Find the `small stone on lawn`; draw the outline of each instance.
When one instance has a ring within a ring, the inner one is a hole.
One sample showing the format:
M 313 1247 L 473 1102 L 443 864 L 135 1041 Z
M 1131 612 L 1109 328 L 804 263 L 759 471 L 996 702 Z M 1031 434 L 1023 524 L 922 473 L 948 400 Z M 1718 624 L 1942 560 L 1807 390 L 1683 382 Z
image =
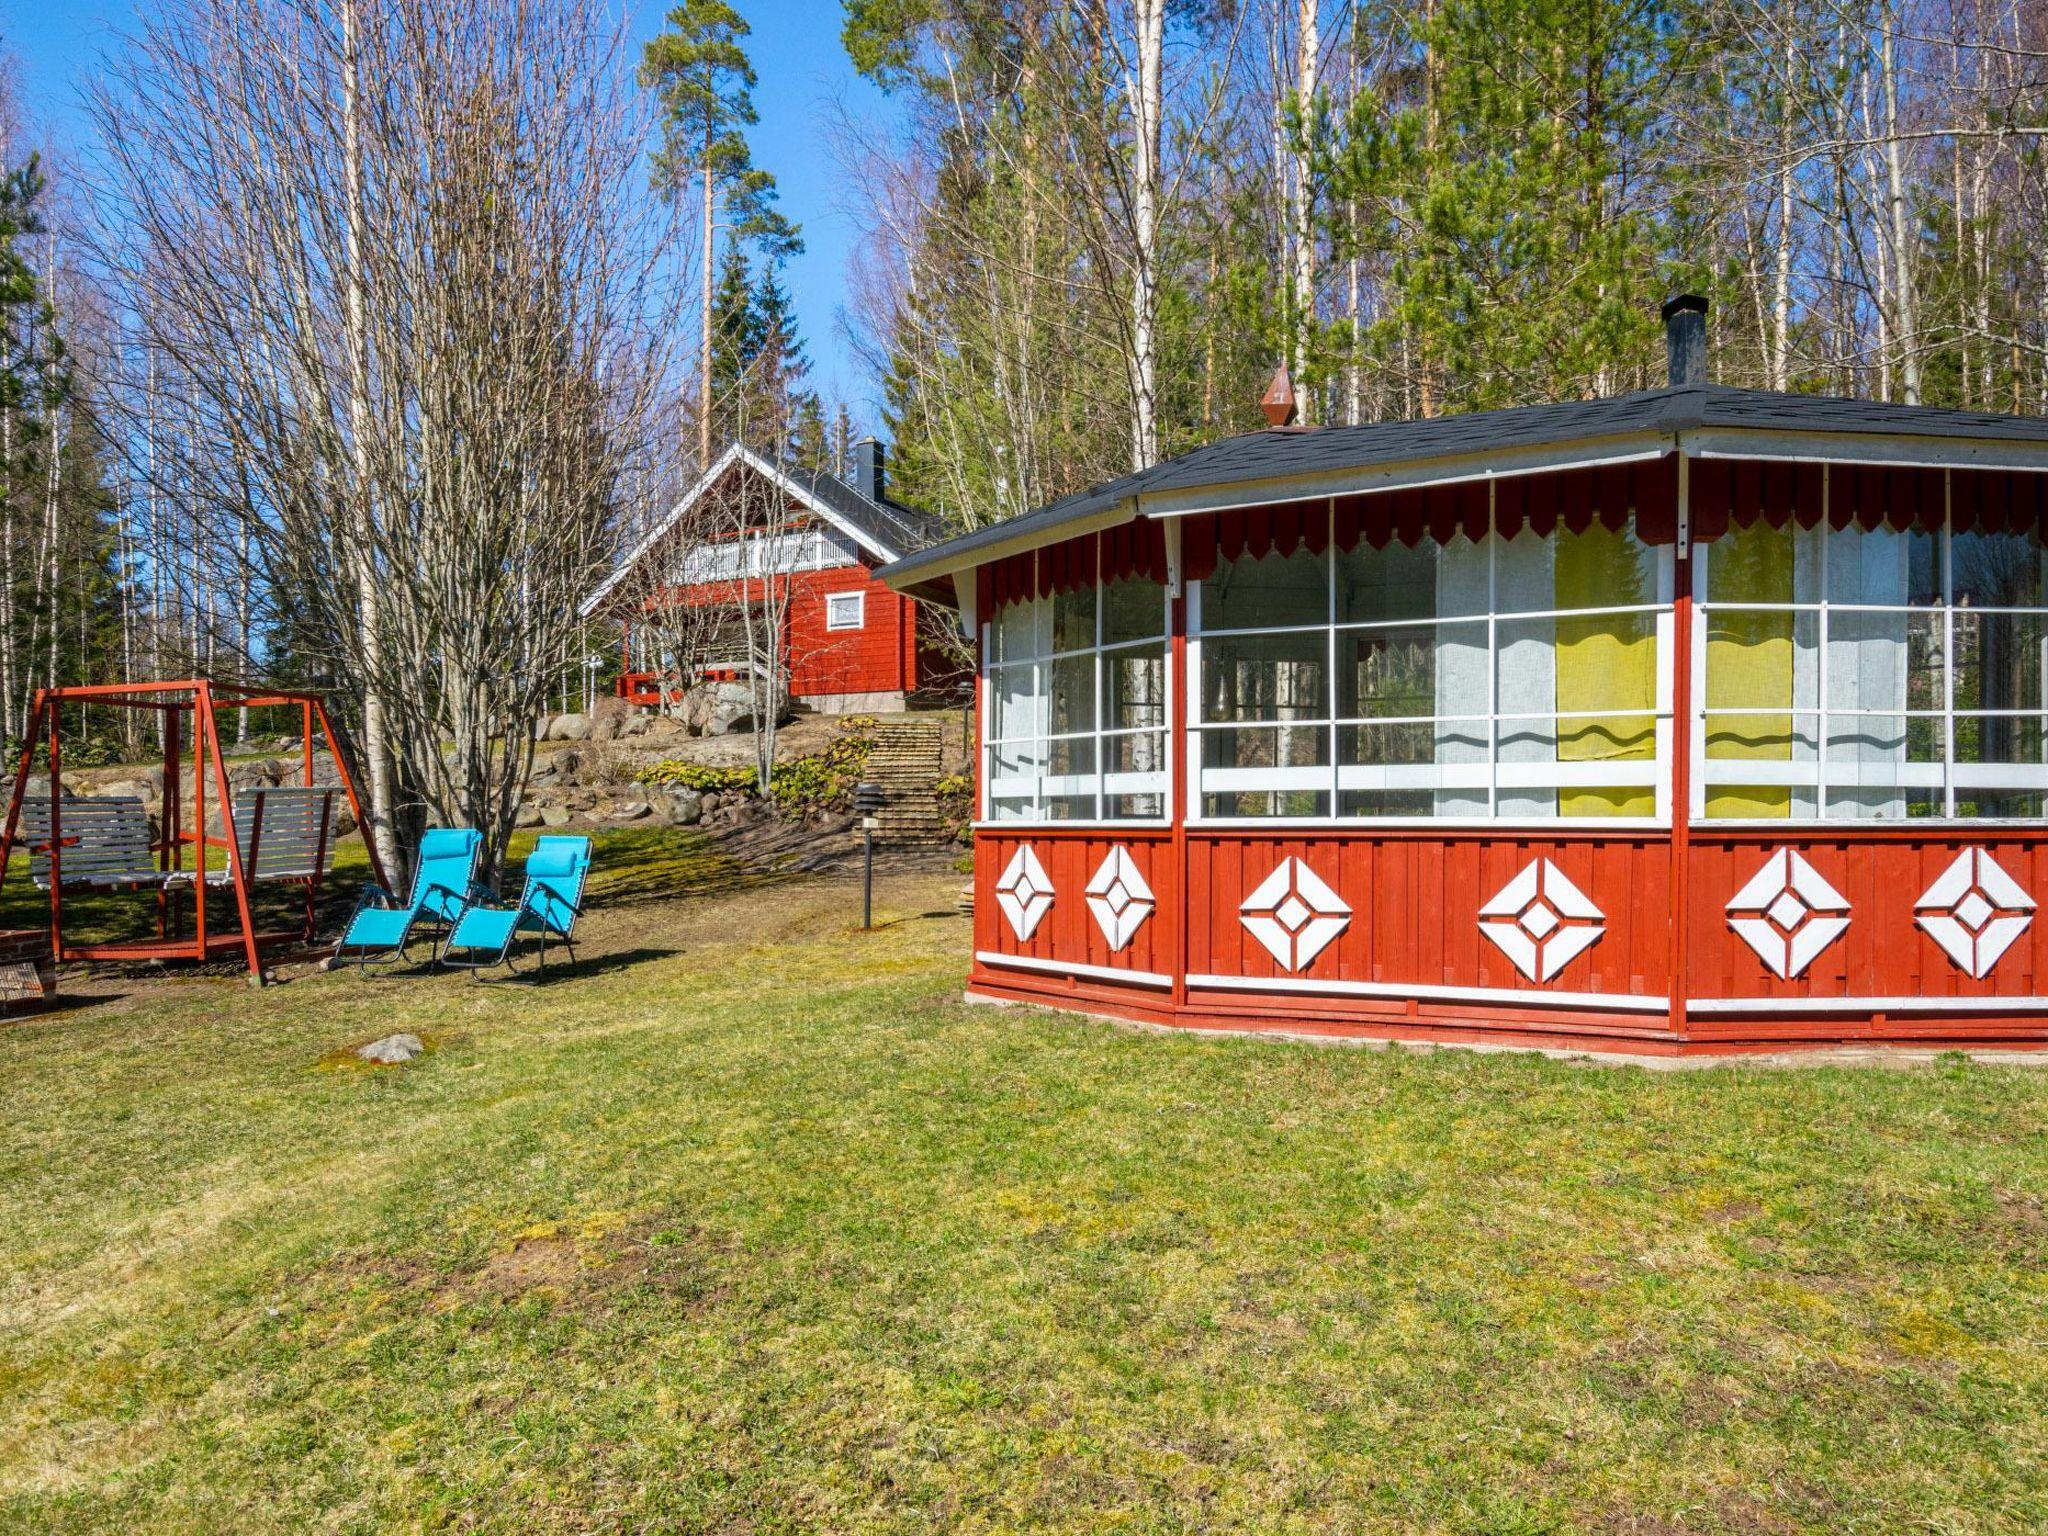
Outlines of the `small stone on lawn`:
M 356 1048 L 356 1054 L 364 1060 L 375 1063 L 391 1065 L 407 1063 L 422 1053 L 424 1046 L 422 1040 L 414 1033 L 398 1033 Z

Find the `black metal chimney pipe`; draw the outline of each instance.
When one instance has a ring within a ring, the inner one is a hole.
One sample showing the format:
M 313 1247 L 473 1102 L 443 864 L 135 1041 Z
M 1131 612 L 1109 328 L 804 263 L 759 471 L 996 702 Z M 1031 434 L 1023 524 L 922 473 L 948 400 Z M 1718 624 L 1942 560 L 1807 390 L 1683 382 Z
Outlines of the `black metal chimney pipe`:
M 880 442 L 872 438 L 864 438 L 852 446 L 852 487 L 869 501 L 880 504 L 884 497 L 886 481 L 884 449 Z
M 1686 293 L 1676 295 L 1666 300 L 1660 311 L 1666 327 L 1669 385 L 1675 388 L 1707 384 L 1706 318 L 1710 304 L 1704 296 Z

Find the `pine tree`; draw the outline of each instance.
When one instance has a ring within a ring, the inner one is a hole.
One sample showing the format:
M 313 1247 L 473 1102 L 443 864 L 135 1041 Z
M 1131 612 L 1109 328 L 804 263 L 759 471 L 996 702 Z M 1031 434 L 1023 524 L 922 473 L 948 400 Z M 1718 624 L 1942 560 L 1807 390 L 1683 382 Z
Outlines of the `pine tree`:
M 762 347 L 763 335 L 754 303 L 753 274 L 745 250 L 736 239 L 728 239 L 720 262 L 711 313 L 711 354 L 708 416 L 716 442 L 724 443 L 746 435 L 750 423 L 753 383 L 750 373 Z
M 25 164 L 9 171 L 0 166 L 0 411 L 8 416 L 4 462 L 0 462 L 0 496 L 11 494 L 15 485 L 35 469 L 37 450 L 50 414 L 60 405 L 69 389 L 68 359 L 55 327 L 53 303 L 29 254 L 27 242 L 44 230 L 38 206 L 46 186 L 36 158 L 32 155 Z
M 721 260 L 715 293 L 712 371 L 712 417 L 719 442 L 741 440 L 766 453 L 823 468 L 827 452 L 821 404 L 805 385 L 811 367 L 788 292 L 779 279 L 775 263 L 770 262 L 756 275 L 742 245 L 729 239 Z
M 646 44 L 640 74 L 642 84 L 658 92 L 664 115 L 664 138 L 653 169 L 655 185 L 680 200 L 693 179 L 698 188 L 702 249 L 702 339 L 700 365 L 699 456 L 708 463 L 712 442 L 717 308 L 713 264 L 720 212 L 731 240 L 751 244 L 772 262 L 802 251 L 800 229 L 773 207 L 778 193 L 773 174 L 754 166 L 744 130 L 759 120 L 751 98 L 757 80 L 743 45 L 751 27 L 726 0 L 686 0 L 666 14 L 667 30 Z

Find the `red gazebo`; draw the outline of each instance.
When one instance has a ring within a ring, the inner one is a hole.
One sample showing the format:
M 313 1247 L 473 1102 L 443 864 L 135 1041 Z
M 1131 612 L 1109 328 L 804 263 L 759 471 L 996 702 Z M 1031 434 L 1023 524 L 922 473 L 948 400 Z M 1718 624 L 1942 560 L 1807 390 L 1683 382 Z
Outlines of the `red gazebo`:
M 1717 387 L 1700 382 L 1704 303 L 1673 301 L 1673 386 L 1624 397 L 1361 427 L 1271 430 L 1231 439 L 894 563 L 881 573 L 898 590 L 955 606 L 978 643 L 981 738 L 972 993 L 1182 1026 L 1590 1047 L 1675 1055 L 1851 1041 L 2048 1045 L 2048 925 L 2034 920 L 2048 881 L 2048 421 Z

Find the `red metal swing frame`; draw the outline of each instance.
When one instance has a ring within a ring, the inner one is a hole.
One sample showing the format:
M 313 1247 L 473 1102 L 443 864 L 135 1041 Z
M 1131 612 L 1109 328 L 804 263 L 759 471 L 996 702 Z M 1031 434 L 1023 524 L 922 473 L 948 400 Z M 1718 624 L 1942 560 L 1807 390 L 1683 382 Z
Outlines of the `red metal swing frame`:
M 36 692 L 0 839 L 0 882 L 11 869 L 21 809 L 37 746 L 47 744 L 51 837 L 49 881 L 49 938 L 53 960 L 211 960 L 242 951 L 252 982 L 263 982 L 262 951 L 284 945 L 313 940 L 320 872 L 307 877 L 303 922 L 296 928 L 258 932 L 255 922 L 252 883 L 234 820 L 234 801 L 217 725 L 217 708 L 297 707 L 301 718 L 301 787 L 314 788 L 314 728 L 317 723 L 358 827 L 366 825 L 358 790 L 321 696 L 305 692 L 248 689 L 201 679 L 49 688 Z M 175 935 L 168 884 L 157 885 L 157 938 L 68 944 L 64 937 L 64 889 L 61 871 L 61 715 L 67 703 L 155 711 L 163 721 L 163 810 L 160 832 L 151 847 L 164 874 L 183 872 L 188 848 L 192 851 L 194 908 L 191 934 Z M 208 928 L 207 852 L 224 847 L 237 918 L 233 926 Z M 191 821 L 186 823 L 180 759 L 190 736 Z M 220 833 L 207 832 L 209 777 L 220 807 Z M 373 840 L 365 838 L 372 874 L 379 885 L 389 888 Z M 329 844 L 323 843 L 315 869 L 324 871 Z

